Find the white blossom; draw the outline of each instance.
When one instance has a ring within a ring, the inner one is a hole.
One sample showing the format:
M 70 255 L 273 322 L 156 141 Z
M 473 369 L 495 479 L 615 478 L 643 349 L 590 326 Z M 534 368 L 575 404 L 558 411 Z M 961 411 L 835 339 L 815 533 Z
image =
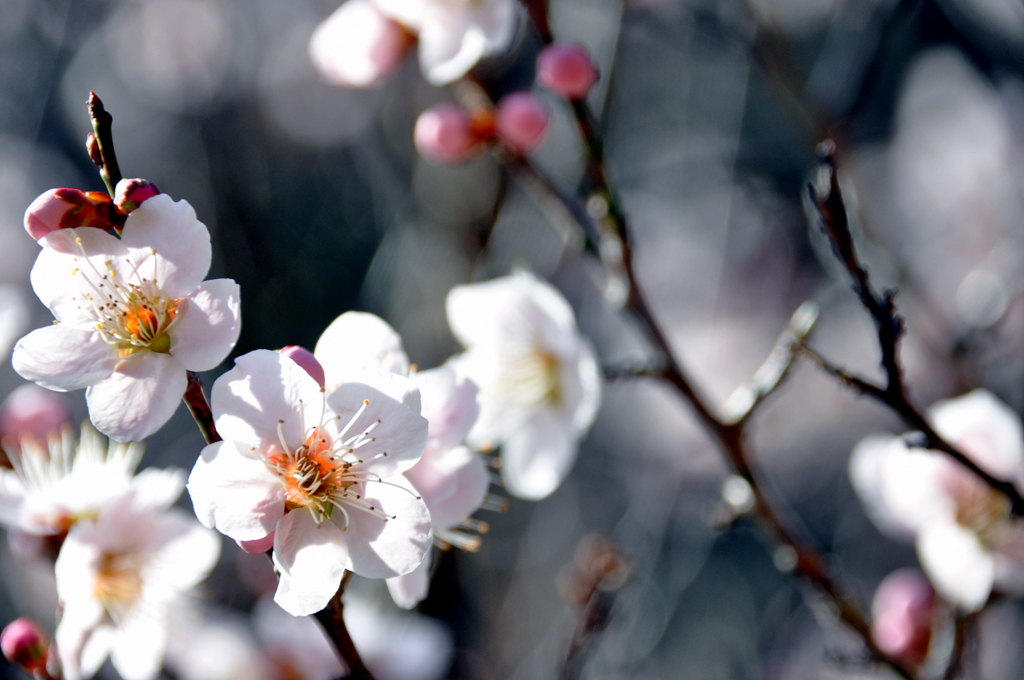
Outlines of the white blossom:
M 421 457 L 427 436 L 427 423 L 420 415 L 419 391 L 406 379 L 386 372 L 374 377 L 374 385 L 349 381 L 328 394 L 295 362 L 277 352 L 258 350 L 237 359 L 235 367 L 216 380 L 212 392 L 212 408 L 216 426 L 224 441 L 205 447 L 187 483 L 199 520 L 238 541 L 253 541 L 273 534 L 273 561 L 281 577 L 274 600 L 293 615 L 307 615 L 322 609 L 337 590 L 345 569 L 369 578 L 387 578 L 410 572 L 420 563 L 430 542 L 430 516 L 422 499 L 401 475 Z
M 9 442 L 7 448 L 13 469 L 0 468 L 0 521 L 16 530 L 35 535 L 53 535 L 65 532 L 77 521 L 95 519 L 103 508 L 123 494 L 132 483 L 132 478 L 143 452 L 143 447 L 136 443 L 121 444 L 107 440 L 86 421 L 82 426 L 80 439 L 76 442 L 73 429 L 68 425 L 50 436 L 46 446 L 29 437 L 24 438 L 19 449 Z M 143 480 L 159 473 L 154 471 L 145 473 Z
M 102 509 L 95 521 L 77 522 L 70 530 L 55 564 L 57 591 L 63 610 L 55 636 L 66 680 L 92 677 L 108 656 L 124 680 L 150 680 L 159 674 L 167 642 L 169 611 L 184 593 L 204 579 L 216 562 L 221 548 L 218 536 L 180 511 L 168 508 L 181 493 L 184 480 L 181 472 L 156 471 L 142 484 L 137 485 Z
M 514 496 L 534 500 L 546 497 L 561 484 L 575 461 L 579 441 L 595 419 L 600 400 L 600 372 L 592 347 L 580 334 L 570 305 L 556 289 L 523 270 L 511 275 L 480 283 L 457 286 L 447 296 L 448 321 L 457 339 L 466 347 L 466 352 L 452 359 L 451 366 L 480 387 L 480 414 L 468 437 L 468 444 L 479 447 L 501 447 L 502 476 L 506 489 Z
M 403 40 L 402 33 L 418 38 L 420 66 L 425 78 L 433 85 L 445 85 L 462 77 L 482 58 L 499 53 L 510 45 L 517 26 L 517 6 L 515 0 L 349 0 L 319 26 L 309 43 L 312 60 L 327 78 L 339 84 L 351 86 L 366 86 L 386 76 L 393 71 L 410 40 Z
M 888 535 L 914 540 L 923 570 L 943 597 L 968 611 L 981 608 L 994 588 L 1012 592 L 1024 592 L 1024 522 L 1011 517 L 1009 500 L 943 453 L 908 446 L 906 438 L 914 433 L 899 437 L 873 435 L 860 442 L 850 458 L 850 477 L 870 517 Z M 1020 420 L 1015 413 L 986 390 L 976 390 L 966 395 L 935 404 L 929 411 L 929 421 L 937 432 L 995 477 L 1020 485 L 1024 474 L 1024 441 Z
M 43 247 L 30 274 L 36 295 L 53 313 L 57 323 L 32 332 L 16 344 L 12 364 L 22 376 L 52 390 L 65 391 L 86 387 L 90 416 L 97 429 L 119 441 L 140 440 L 159 429 L 172 416 L 186 388 L 186 370 L 204 371 L 216 367 L 233 348 L 240 330 L 239 288 L 231 279 L 204 280 L 211 262 L 210 235 L 189 204 L 161 195 L 150 198 L 128 216 L 121 239 L 97 228 L 60 229 L 39 240 Z

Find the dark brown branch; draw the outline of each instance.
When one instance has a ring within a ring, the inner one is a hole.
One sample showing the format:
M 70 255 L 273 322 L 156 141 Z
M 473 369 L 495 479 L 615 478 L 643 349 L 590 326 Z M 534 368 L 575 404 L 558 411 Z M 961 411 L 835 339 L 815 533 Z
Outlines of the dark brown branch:
M 187 370 L 187 386 L 183 398 L 203 436 L 208 445 L 222 440 L 215 427 L 210 405 L 206 398 L 201 380 L 195 372 Z
M 834 144 L 827 140 L 819 146 L 822 176 L 819 186 L 808 185 L 809 197 L 817 210 L 819 225 L 828 238 L 837 257 L 852 278 L 854 291 L 874 322 L 881 355 L 881 364 L 885 374 L 885 385 L 878 385 L 852 375 L 833 365 L 808 348 L 807 353 L 825 370 L 859 392 L 886 405 L 900 416 L 908 426 L 923 433 L 927 447 L 947 454 L 983 480 L 988 485 L 1008 498 L 1014 515 L 1024 516 L 1024 499 L 1011 482 L 999 479 L 982 469 L 962 452 L 939 435 L 911 400 L 904 381 L 898 354 L 904 323 L 896 311 L 893 290 L 877 295 L 872 286 L 868 272 L 858 258 L 836 172 Z
M 352 576 L 352 572 L 346 571 L 343 577 L 339 588 L 326 607 L 314 615 L 332 641 L 342 661 L 348 669 L 348 673 L 346 677 L 352 680 L 375 680 L 374 676 L 364 664 L 353 642 L 344 622 L 342 596 L 348 583 Z
M 122 177 L 114 149 L 112 133 L 112 117 L 105 109 L 102 102 L 95 92 L 90 92 L 88 102 L 88 109 L 94 132 L 87 143 L 92 160 L 98 165 L 100 174 L 111 197 L 115 197 L 115 187 Z

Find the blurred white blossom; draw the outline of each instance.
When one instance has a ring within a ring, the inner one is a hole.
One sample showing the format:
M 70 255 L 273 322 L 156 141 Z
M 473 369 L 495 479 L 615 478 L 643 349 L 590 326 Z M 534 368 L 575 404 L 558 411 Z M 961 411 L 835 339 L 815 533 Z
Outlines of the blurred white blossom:
M 590 343 L 579 333 L 571 306 L 554 287 L 521 270 L 511 275 L 481 283 L 456 286 L 450 291 L 447 301 L 448 320 L 455 336 L 466 348 L 466 352 L 453 358 L 450 364 L 458 374 L 470 378 L 480 388 L 480 415 L 469 434 L 469 444 L 482 447 L 501 446 L 502 478 L 511 495 L 534 500 L 546 497 L 561 484 L 575 461 L 579 441 L 595 419 L 600 400 L 601 387 L 599 367 Z
M 188 486 L 197 515 L 203 523 L 239 541 L 253 541 L 273 534 L 273 561 L 281 577 L 274 600 L 293 615 L 307 615 L 322 609 L 336 592 L 345 569 L 369 578 L 387 578 L 407 573 L 419 565 L 430 542 L 429 515 L 425 504 L 401 474 L 421 458 L 427 435 L 427 423 L 420 415 L 419 392 L 408 379 L 384 372 L 374 376 L 374 384 L 347 382 L 325 397 L 323 388 L 297 363 L 277 352 L 258 350 L 236 359 L 236 367 L 216 380 L 211 394 L 215 424 L 224 441 L 205 447 L 191 474 Z
M 186 388 L 186 370 L 204 371 L 216 367 L 232 349 L 240 331 L 239 285 L 227 278 L 203 282 L 211 263 L 210 235 L 187 202 L 161 195 L 151 198 L 128 216 L 121 239 L 96 228 L 60 229 L 39 240 L 43 247 L 32 270 L 31 279 L 36 294 L 55 316 L 56 324 L 34 331 L 17 342 L 13 359 L 14 368 L 24 377 L 52 390 L 65 391 L 86 387 L 91 420 L 100 431 L 120 441 L 141 440 L 163 426 L 175 411 Z
M 923 570 L 943 597 L 968 611 L 981 608 L 994 588 L 1024 593 L 1024 522 L 1011 517 L 1009 500 L 943 453 L 909 447 L 906 436 L 900 437 L 873 435 L 858 443 L 850 459 L 850 477 L 869 515 L 884 532 L 896 537 L 913 538 Z M 929 411 L 929 419 L 935 430 L 992 475 L 1024 488 L 1024 438 L 1018 415 L 987 391 L 976 390 L 966 395 L 935 404 Z
M 184 593 L 205 578 L 220 556 L 219 537 L 179 510 L 169 508 L 182 492 L 184 476 L 180 471 L 147 470 L 138 478 L 141 482 L 102 510 L 95 521 L 79 522 L 72 527 L 56 561 L 55 570 L 58 596 L 62 604 L 62 615 L 55 635 L 65 679 L 76 680 L 93 676 L 108 656 L 124 680 L 151 680 L 160 672 L 167 643 L 170 609 Z

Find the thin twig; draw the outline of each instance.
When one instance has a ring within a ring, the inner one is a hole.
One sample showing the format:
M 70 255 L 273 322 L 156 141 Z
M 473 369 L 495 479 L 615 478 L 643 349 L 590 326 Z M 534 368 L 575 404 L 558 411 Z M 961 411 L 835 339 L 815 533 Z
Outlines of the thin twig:
M 348 669 L 348 673 L 346 677 L 352 680 L 375 680 L 374 676 L 364 664 L 353 642 L 344 622 L 342 596 L 347 585 L 352 576 L 352 572 L 346 571 L 342 579 L 339 589 L 329 602 L 328 606 L 314 615 L 332 641 L 342 661 Z
M 814 549 L 798 540 L 788 531 L 770 503 L 753 470 L 745 436 L 746 418 L 731 422 L 715 414 L 707 400 L 686 371 L 652 312 L 640 287 L 634 266 L 631 237 L 620 202 L 609 184 L 605 168 L 603 143 L 593 116 L 584 101 L 572 101 L 572 110 L 580 133 L 588 151 L 586 178 L 590 186 L 588 204 L 595 199 L 603 199 L 606 209 L 598 222 L 603 226 L 602 237 L 618 240 L 618 262 L 628 288 L 623 304 L 638 322 L 654 347 L 662 354 L 664 364 L 658 375 L 672 386 L 689 405 L 707 430 L 714 435 L 724 456 L 735 472 L 749 484 L 755 499 L 753 511 L 763 529 L 779 543 L 790 546 L 796 554 L 795 571 L 816 586 L 833 601 L 840 619 L 859 635 L 873 657 L 907 679 L 914 678 L 912 671 L 899 661 L 888 656 L 875 645 L 870 635 L 870 624 L 853 598 L 832 579 L 824 560 Z M 535 16 L 542 1 L 531 2 L 531 16 Z M 610 264 L 604 255 L 610 250 L 602 243 L 599 248 L 606 265 Z M 617 275 L 616 267 L 611 265 L 609 274 Z M 551 192 L 557 196 L 558 192 L 552 187 Z
M 112 117 L 105 109 L 102 102 L 95 92 L 90 92 L 88 102 L 88 109 L 95 136 L 90 138 L 89 147 L 95 141 L 96 149 L 89 148 L 91 158 L 99 167 L 100 174 L 111 197 L 115 197 L 115 187 L 122 177 L 114 149 L 112 133 Z
M 807 347 L 804 351 L 823 369 L 862 394 L 871 397 L 892 409 L 912 428 L 922 433 L 928 448 L 940 451 L 950 456 L 1008 499 L 1014 516 L 1024 516 L 1024 498 L 1012 483 L 995 477 L 981 468 L 971 459 L 936 432 L 923 414 L 911 401 L 903 376 L 898 354 L 904 324 L 894 305 L 895 291 L 887 291 L 880 295 L 874 291 L 868 272 L 858 258 L 836 172 L 834 144 L 825 141 L 818 147 L 822 160 L 819 186 L 808 185 L 808 194 L 818 214 L 819 225 L 827 236 L 837 257 L 852 278 L 854 291 L 875 323 L 886 385 L 879 385 L 850 374 L 827 361 L 821 355 Z
M 218 433 L 215 426 L 210 405 L 205 395 L 200 377 L 193 371 L 187 371 L 187 386 L 183 398 L 207 444 L 211 444 L 222 440 Z

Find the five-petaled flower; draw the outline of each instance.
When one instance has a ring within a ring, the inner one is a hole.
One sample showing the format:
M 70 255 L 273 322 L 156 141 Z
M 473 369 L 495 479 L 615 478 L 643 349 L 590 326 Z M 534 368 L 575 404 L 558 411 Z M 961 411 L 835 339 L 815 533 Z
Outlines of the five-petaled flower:
M 184 478 L 182 471 L 146 470 L 126 493 L 102 508 L 95 520 L 76 523 L 70 530 L 55 564 L 57 591 L 63 610 L 55 636 L 65 679 L 70 680 L 92 677 L 109 655 L 116 670 L 126 680 L 152 680 L 161 669 L 167 641 L 169 612 L 177 599 L 207 576 L 220 555 L 220 542 L 216 534 L 198 524 L 184 512 L 169 508 L 181 494 Z
M 216 380 L 212 392 L 212 407 L 217 430 L 225 440 L 205 447 L 191 474 L 188 486 L 197 515 L 203 523 L 239 541 L 260 540 L 273 532 L 273 561 L 281 577 L 274 600 L 293 615 L 307 615 L 322 609 L 336 592 L 345 569 L 369 578 L 386 578 L 408 573 L 420 564 L 430 543 L 430 518 L 426 505 L 402 474 L 421 458 L 427 436 L 427 422 L 420 415 L 420 393 L 408 379 L 384 372 L 366 379 L 374 384 L 348 382 L 327 394 L 303 368 L 278 352 L 258 350 L 237 358 L 235 367 Z
M 951 458 L 937 452 L 909 447 L 906 437 L 873 435 L 858 443 L 850 459 L 851 480 L 871 519 L 885 532 L 896 537 L 913 538 L 922 567 L 940 595 L 964 609 L 973 611 L 983 606 L 994 588 L 1017 593 L 1024 592 L 1024 522 L 1011 517 L 1009 500 Z M 936 431 L 993 476 L 1024 488 L 1024 438 L 1020 420 L 1014 412 L 990 393 L 980 389 L 960 397 L 935 404 L 929 411 L 929 420 Z
M 397 68 L 406 49 L 418 38 L 420 65 L 425 78 L 433 85 L 445 85 L 463 76 L 481 59 L 505 50 L 514 38 L 517 22 L 517 6 L 515 0 L 348 0 L 319 26 L 311 38 L 310 51 L 313 62 L 330 81 L 347 86 L 367 86 L 387 76 Z
M 554 491 L 566 477 L 576 457 L 579 441 L 595 419 L 601 393 L 600 373 L 593 349 L 579 331 L 570 305 L 556 289 L 527 272 L 520 271 L 508 276 L 480 283 L 455 286 L 447 297 L 448 322 L 457 339 L 466 347 L 466 352 L 453 358 L 450 365 L 480 388 L 480 415 L 468 436 L 469 444 L 480 447 L 501 446 L 501 473 L 507 490 L 515 496 L 532 500 L 542 499 Z
M 20 375 L 47 388 L 63 391 L 86 387 L 91 421 L 100 431 L 119 441 L 140 440 L 159 429 L 172 416 L 186 388 L 186 370 L 203 371 L 216 367 L 233 348 L 240 330 L 239 286 L 231 279 L 204 280 L 211 263 L 210 235 L 189 204 L 161 194 L 148 200 L 128 216 L 121 239 L 97 228 L 59 229 L 39 240 L 43 248 L 32 269 L 31 281 L 38 298 L 54 313 L 56 324 L 34 331 L 20 340 L 14 350 L 13 365 Z

